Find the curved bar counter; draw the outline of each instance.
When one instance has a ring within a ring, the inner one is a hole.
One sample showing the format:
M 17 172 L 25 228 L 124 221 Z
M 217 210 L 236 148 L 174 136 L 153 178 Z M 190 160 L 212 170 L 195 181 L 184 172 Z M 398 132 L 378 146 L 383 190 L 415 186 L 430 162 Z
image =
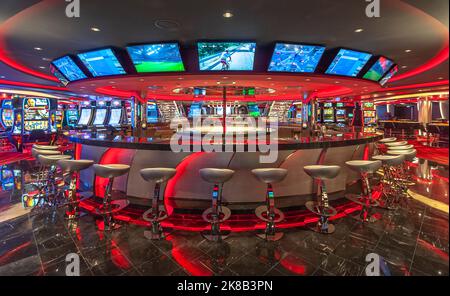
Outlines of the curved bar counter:
M 69 134 L 68 139 L 76 144 L 76 158 L 91 159 L 100 164 L 122 163 L 132 166 L 128 176 L 118 177 L 114 182 L 113 189 L 125 192 L 133 203 L 147 204 L 154 189 L 154 184 L 144 181 L 139 174 L 140 169 L 151 167 L 169 167 L 178 169 L 176 174 L 163 189 L 167 210 L 172 213 L 173 208 L 190 209 L 204 209 L 210 205 L 212 186 L 201 179 L 198 170 L 205 167 L 228 168 L 236 171 L 233 178 L 223 186 L 223 202 L 233 209 L 254 209 L 256 205 L 265 201 L 266 187 L 251 174 L 251 170 L 256 168 L 273 167 L 284 168 L 288 170 L 287 178 L 273 187 L 279 208 L 301 206 L 316 195 L 317 187 L 311 178 L 303 170 L 303 166 L 315 164 L 329 164 L 342 166 L 342 170 L 336 179 L 326 186 L 331 199 L 343 198 L 343 192 L 347 186 L 358 180 L 359 176 L 346 167 L 345 162 L 354 159 L 367 159 L 372 155 L 375 142 L 382 138 L 382 135 L 374 134 L 346 133 L 335 136 L 313 137 L 303 137 L 296 139 L 278 139 L 278 151 L 274 163 L 260 163 L 260 156 L 267 153 L 257 152 L 248 152 L 248 144 L 245 145 L 245 152 L 172 152 L 169 139 L 142 138 L 127 136 L 113 136 L 89 134 Z M 97 197 L 103 196 L 105 180 L 95 176 L 93 169 L 82 171 L 80 178 L 84 189 L 91 187 Z

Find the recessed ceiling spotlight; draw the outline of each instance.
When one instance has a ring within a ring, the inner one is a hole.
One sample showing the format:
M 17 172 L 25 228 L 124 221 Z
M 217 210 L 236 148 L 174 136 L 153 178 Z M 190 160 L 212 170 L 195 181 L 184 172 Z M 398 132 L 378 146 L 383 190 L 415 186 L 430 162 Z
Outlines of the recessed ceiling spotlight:
M 101 31 L 99 28 L 95 27 L 91 27 L 91 31 L 97 32 Z
M 360 28 L 354 30 L 355 33 L 359 33 L 364 31 L 364 29 Z
M 400 67 L 403 69 L 406 69 L 407 67 L 408 66 L 404 65 Z
M 51 61 L 51 59 L 49 58 L 44 57 L 44 58 L 41 59 L 44 61 Z
M 179 77 L 176 79 L 180 80 L 183 80 L 183 77 Z
M 339 81 L 335 81 L 335 84 L 339 84 L 340 82 Z
M 38 51 L 42 51 L 43 49 L 39 47 L 34 47 L 34 49 Z
M 231 11 L 227 11 L 223 13 L 223 17 L 228 18 L 229 18 L 233 17 L 233 13 Z
M 228 77 L 224 76 L 223 79 L 228 79 Z
M 438 77 L 438 80 L 443 80 L 443 77 Z
M 140 82 L 144 82 L 145 80 L 142 78 L 139 79 Z
M 308 78 L 304 80 L 308 81 L 312 81 L 311 80 L 310 78 Z
M 412 50 L 408 49 L 406 49 L 405 52 L 408 53 L 412 52 Z
M 235 80 L 234 82 L 233 80 L 232 84 L 236 84 Z
M 111 84 L 115 84 L 117 82 L 113 81 L 108 82 Z
M 265 78 L 268 80 L 269 80 L 273 79 L 270 77 Z
M 39 66 L 40 69 L 45 69 L 47 68 L 43 66 Z
M 0 76 L 1 79 L 5 79 L 6 77 L 3 75 Z

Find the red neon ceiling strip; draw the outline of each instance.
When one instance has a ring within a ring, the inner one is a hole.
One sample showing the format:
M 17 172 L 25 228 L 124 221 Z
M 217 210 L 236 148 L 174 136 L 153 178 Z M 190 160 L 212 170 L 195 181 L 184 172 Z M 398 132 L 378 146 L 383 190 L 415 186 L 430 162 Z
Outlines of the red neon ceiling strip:
M 42 79 L 47 80 L 58 82 L 60 81 L 56 77 L 48 75 L 38 71 L 36 71 L 21 64 L 9 57 L 7 51 L 5 50 L 6 46 L 5 37 L 11 29 L 17 25 L 17 23 L 25 19 L 33 18 L 36 13 L 41 12 L 47 10 L 57 4 L 59 4 L 57 0 L 47 0 L 45 1 L 41 1 L 36 4 L 29 7 L 21 11 L 5 21 L 0 25 L 0 61 L 9 66 L 19 71 Z
M 64 87 L 50 86 L 39 84 L 30 83 L 14 81 L 6 80 L 1 80 L 0 78 L 0 85 L 9 85 L 13 86 L 26 87 L 40 89 L 52 90 L 59 91 L 68 91 L 67 88 Z
M 425 83 L 413 84 L 395 87 L 393 87 L 382 89 L 383 92 L 386 92 L 398 90 L 409 89 L 422 88 L 447 85 L 449 84 L 449 80 L 443 80 L 441 81 L 429 82 Z

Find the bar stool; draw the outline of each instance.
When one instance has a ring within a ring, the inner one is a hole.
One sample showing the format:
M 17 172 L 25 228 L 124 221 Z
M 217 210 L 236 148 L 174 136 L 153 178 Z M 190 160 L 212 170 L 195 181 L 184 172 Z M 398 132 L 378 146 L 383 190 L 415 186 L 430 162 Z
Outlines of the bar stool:
M 376 216 L 371 213 L 373 207 L 376 207 L 380 204 L 375 200 L 373 198 L 371 188 L 368 176 L 372 174 L 378 170 L 382 166 L 382 162 L 378 160 L 373 161 L 363 160 L 354 160 L 350 161 L 346 161 L 346 165 L 353 170 L 360 173 L 362 181 L 362 191 L 361 195 L 346 194 L 346 198 L 362 206 L 362 208 L 359 215 L 353 217 L 356 219 L 363 222 L 374 222 L 378 220 Z
M 129 205 L 129 201 L 125 199 L 117 200 L 113 200 L 111 195 L 114 178 L 119 177 L 128 173 L 130 169 L 130 165 L 120 164 L 109 164 L 105 165 L 95 164 L 93 166 L 95 174 L 100 177 L 109 179 L 105 191 L 103 199 L 103 205 L 95 211 L 103 217 L 103 230 L 106 231 L 114 230 L 120 228 L 120 225 L 115 222 L 113 215 L 124 208 Z
M 143 214 L 143 219 L 146 221 L 151 222 L 151 231 L 145 231 L 144 236 L 149 239 L 156 240 L 163 239 L 168 234 L 163 232 L 160 222 L 168 217 L 167 209 L 166 211 L 164 204 L 159 204 L 161 185 L 166 182 L 173 177 L 176 173 L 176 169 L 170 168 L 146 168 L 140 170 L 140 174 L 143 179 L 148 182 L 155 182 L 154 192 L 153 197 L 152 203 L 152 207 Z
M 387 151 L 387 154 L 392 155 L 403 155 L 405 158 L 402 169 L 400 172 L 401 177 L 399 177 L 403 184 L 404 188 L 404 189 L 405 194 L 407 190 L 409 185 L 413 185 L 414 183 L 414 175 L 411 171 L 408 163 L 414 161 L 415 157 L 416 157 L 417 151 L 416 149 L 403 150 L 399 150 L 391 149 Z
M 33 144 L 32 147 L 32 149 L 43 150 L 59 150 L 60 147 L 56 145 L 43 145 Z
M 275 207 L 275 199 L 272 187 L 273 184 L 280 182 L 286 178 L 288 172 L 286 169 L 278 168 L 260 168 L 258 169 L 254 169 L 251 171 L 254 176 L 262 182 L 267 184 L 266 197 L 266 205 L 263 205 L 256 208 L 255 213 L 257 217 L 261 220 L 266 222 L 266 227 L 264 233 L 260 234 L 257 234 L 257 236 L 268 241 L 277 241 L 283 237 L 284 233 L 280 232 L 276 232 L 275 224 L 281 222 L 285 217 L 282 211 Z
M 400 141 L 396 142 L 389 142 L 384 144 L 388 147 L 389 150 L 389 147 L 397 146 L 401 146 L 408 145 L 408 142 L 406 141 Z
M 328 222 L 329 217 L 335 216 L 337 212 L 334 208 L 329 205 L 328 197 L 324 180 L 328 180 L 336 178 L 340 171 L 342 167 L 335 165 L 310 165 L 303 168 L 306 173 L 313 178 L 319 182 L 319 188 L 321 193 L 319 201 L 307 201 L 305 204 L 306 208 L 313 213 L 319 216 L 319 220 L 315 226 L 310 228 L 313 231 L 326 234 L 332 234 L 335 230 L 335 226 Z
M 44 180 L 45 172 L 44 168 L 40 162 L 38 160 L 38 155 L 61 155 L 61 152 L 54 150 L 42 150 L 34 148 L 32 148 L 31 153 L 34 158 L 35 158 L 39 165 L 37 172 L 33 174 L 36 179 L 35 185 L 39 186 L 43 184 L 42 183 Z
M 234 174 L 234 171 L 229 169 L 207 168 L 199 169 L 199 174 L 204 181 L 214 184 L 214 187 L 212 197 L 212 206 L 204 211 L 202 215 L 203 220 L 211 224 L 211 230 L 203 231 L 202 234 L 205 239 L 216 242 L 226 238 L 229 234 L 229 231 L 224 231 L 220 229 L 220 224 L 228 219 L 231 215 L 231 211 L 228 207 L 222 206 L 222 196 L 223 184 L 231 179 Z
M 57 169 L 56 163 L 60 160 L 67 159 L 71 159 L 72 157 L 68 155 L 45 155 L 39 154 L 37 157 L 39 163 L 40 163 L 44 170 L 47 170 L 45 181 L 38 187 L 40 193 L 38 201 L 35 206 L 40 206 L 42 201 L 44 202 L 44 205 L 51 206 L 55 206 L 59 203 L 58 197 L 59 193 L 58 186 L 58 180 L 56 175 Z
M 395 156 L 393 155 L 378 155 L 373 157 L 373 159 L 382 161 L 383 175 L 381 182 L 382 195 L 378 201 L 379 202 L 379 206 L 386 209 L 393 210 L 398 208 L 399 200 L 402 192 L 402 188 L 396 177 L 399 170 L 403 164 L 405 157 L 402 155 Z
M 401 146 L 393 146 L 389 147 L 389 150 L 407 150 L 414 149 L 414 145 L 403 145 Z
M 398 139 L 394 137 L 390 137 L 388 138 L 384 138 L 378 141 L 378 142 L 383 144 L 388 143 L 394 142 Z
M 65 199 L 65 204 L 67 207 L 65 214 L 65 219 L 71 220 L 72 219 L 76 219 L 80 217 L 79 203 L 82 201 L 77 194 L 76 190 L 76 186 L 80 171 L 86 169 L 90 167 L 95 163 L 91 160 L 77 160 L 61 159 L 63 160 L 58 160 L 57 164 L 67 176 L 68 185 L 66 198 Z

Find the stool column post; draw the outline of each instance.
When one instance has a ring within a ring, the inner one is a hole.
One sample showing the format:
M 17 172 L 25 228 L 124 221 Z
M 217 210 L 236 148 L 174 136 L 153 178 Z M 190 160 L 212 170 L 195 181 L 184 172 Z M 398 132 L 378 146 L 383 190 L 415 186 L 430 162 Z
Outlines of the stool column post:
M 275 217 L 275 203 L 273 190 L 272 185 L 268 182 L 267 187 L 266 197 L 268 221 L 266 224 L 266 235 L 274 235 L 275 233 L 275 221 L 274 223 Z
M 111 194 L 113 182 L 114 178 L 109 178 L 107 186 L 106 185 L 105 193 L 103 201 L 103 207 L 104 213 L 103 217 L 104 223 L 104 230 L 110 230 L 112 225 L 111 225 L 113 221 L 112 222 L 111 203 Z
M 160 235 L 162 231 L 160 223 L 158 217 L 159 219 L 159 206 L 160 188 L 160 184 L 156 182 L 154 189 L 154 193 L 152 203 L 152 214 L 153 218 L 152 225 L 152 233 L 158 235 Z

